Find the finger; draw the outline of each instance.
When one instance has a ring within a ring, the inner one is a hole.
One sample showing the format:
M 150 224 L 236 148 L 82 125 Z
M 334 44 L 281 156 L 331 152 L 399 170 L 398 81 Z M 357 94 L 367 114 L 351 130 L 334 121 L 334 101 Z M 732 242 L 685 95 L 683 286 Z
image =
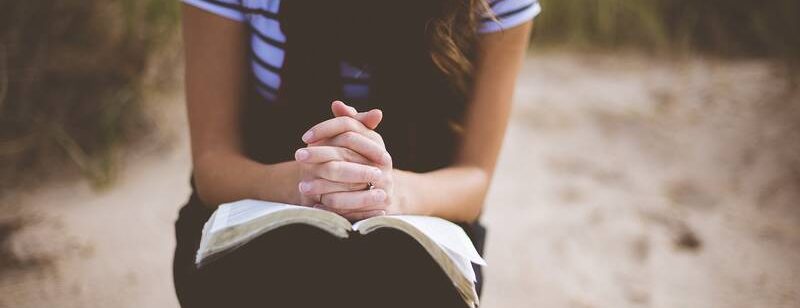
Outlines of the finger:
M 318 177 L 336 182 L 349 183 L 361 183 L 378 182 L 382 177 L 382 171 L 378 168 L 366 165 L 343 161 L 332 161 L 314 166 L 314 170 Z
M 336 101 L 332 103 L 331 109 L 334 116 L 337 117 L 346 116 L 351 117 L 359 121 L 368 128 L 373 130 L 376 129 L 382 120 L 383 115 L 381 110 L 377 109 L 374 109 L 367 112 L 358 113 L 355 108 L 344 103 L 340 101 Z
M 320 201 L 325 207 L 337 212 L 338 213 L 347 213 L 359 211 L 380 210 L 385 208 L 385 202 L 387 195 L 385 191 L 381 189 L 374 189 L 372 190 L 368 190 L 348 192 L 336 192 L 322 195 Z
M 316 179 L 312 180 L 299 182 L 298 188 L 301 193 L 307 196 L 319 195 L 337 192 L 362 191 L 368 188 L 368 184 L 362 183 L 347 183 L 335 182 L 324 179 Z
M 349 106 L 342 102 L 337 100 L 333 102 L 331 106 L 331 110 L 334 116 L 335 117 L 346 116 L 351 117 L 355 116 L 358 112 L 357 111 L 354 107 Z
M 331 161 L 346 161 L 364 164 L 371 164 L 370 160 L 348 148 L 339 146 L 315 146 L 311 147 L 303 148 L 297 150 L 295 154 L 295 158 L 298 162 L 319 164 Z
M 320 209 L 336 213 L 351 221 L 356 221 L 365 219 L 376 216 L 382 216 L 387 215 L 386 211 L 381 209 L 377 209 L 362 211 L 343 211 L 328 207 L 322 204 L 317 204 L 312 206 L 315 208 Z
M 391 158 L 382 145 L 371 139 L 359 133 L 353 132 L 346 132 L 335 137 L 324 144 L 330 146 L 345 148 L 350 150 L 361 156 L 366 158 L 373 162 L 382 166 L 391 166 Z
M 363 124 L 368 128 L 373 130 L 377 128 L 381 121 L 382 121 L 383 115 L 382 111 L 379 109 L 373 109 L 367 112 L 358 113 L 352 117 L 359 121 Z
M 372 130 L 368 130 L 364 132 L 355 132 L 351 131 L 345 132 L 339 135 L 351 133 L 359 134 L 374 142 L 379 145 L 383 149 L 385 149 L 384 141 L 381 135 L 376 132 Z M 334 138 L 322 139 L 309 144 L 309 146 L 322 146 L 331 145 L 331 140 L 337 137 L 332 137 Z
M 369 210 L 371 211 L 359 212 L 354 212 L 342 214 L 341 215 L 347 219 L 352 221 L 356 221 L 365 219 L 370 218 L 376 216 L 382 216 L 386 215 L 386 211 L 384 210 Z
M 338 117 L 321 122 L 316 125 L 303 134 L 302 139 L 305 143 L 310 144 L 323 139 L 331 138 L 348 131 L 363 133 L 370 131 L 369 129 L 356 119 L 349 117 Z

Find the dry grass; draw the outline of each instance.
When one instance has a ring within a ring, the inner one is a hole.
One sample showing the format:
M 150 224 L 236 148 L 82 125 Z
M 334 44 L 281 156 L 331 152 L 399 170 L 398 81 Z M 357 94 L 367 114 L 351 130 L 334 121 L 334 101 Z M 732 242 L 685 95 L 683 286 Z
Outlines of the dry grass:
M 800 20 L 797 15 L 800 10 L 800 2 L 792 0 L 776 0 L 759 2 L 738 0 L 582 0 L 540 0 L 543 7 L 543 14 L 537 21 L 536 39 L 538 44 L 620 48 L 625 47 L 661 52 L 688 51 L 701 51 L 726 56 L 752 56 L 796 59 L 800 54 L 800 37 L 796 35 L 800 27 Z
M 15 1 L 0 1 L 0 189 L 5 189 L 40 179 L 55 170 L 77 170 L 91 178 L 96 185 L 107 184 L 112 177 L 115 157 L 121 146 L 146 133 L 149 127 L 140 105 L 144 85 L 142 77 L 153 58 L 174 36 L 178 19 L 177 2 L 159 0 L 91 1 L 47 0 Z

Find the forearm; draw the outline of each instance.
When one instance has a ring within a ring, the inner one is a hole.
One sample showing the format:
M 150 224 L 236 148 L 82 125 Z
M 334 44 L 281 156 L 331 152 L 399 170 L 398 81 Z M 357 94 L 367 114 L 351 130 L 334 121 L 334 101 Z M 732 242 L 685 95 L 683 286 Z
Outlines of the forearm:
M 482 168 L 469 166 L 454 166 L 426 173 L 418 173 L 396 170 L 394 174 L 401 206 L 407 214 L 434 216 L 457 222 L 471 222 L 477 219 L 481 212 L 486 194 L 491 180 L 491 175 Z
M 529 22 L 501 32 L 482 36 L 479 45 L 480 55 L 476 65 L 475 86 L 471 100 L 466 111 L 462 144 L 454 166 L 423 174 L 399 171 L 396 176 L 399 190 L 403 196 L 399 198 L 409 213 L 442 217 L 449 220 L 467 222 L 475 220 L 480 214 L 489 186 L 508 122 L 514 85 L 527 47 L 532 24 Z
M 298 163 L 292 161 L 266 165 L 252 160 L 236 153 L 207 153 L 195 158 L 194 165 L 194 177 L 199 196 L 204 203 L 212 209 L 223 203 L 244 199 L 253 199 L 295 204 L 299 204 L 299 194 L 297 188 L 299 173 Z

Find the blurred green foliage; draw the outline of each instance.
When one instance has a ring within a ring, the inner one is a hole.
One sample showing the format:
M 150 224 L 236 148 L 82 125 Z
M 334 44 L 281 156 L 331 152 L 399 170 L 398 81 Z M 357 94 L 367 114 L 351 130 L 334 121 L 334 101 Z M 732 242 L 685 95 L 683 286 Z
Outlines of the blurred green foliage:
M 643 49 L 651 52 L 696 51 L 724 56 L 798 58 L 800 54 L 800 0 L 776 0 L 754 1 L 732 0 L 540 0 L 544 12 L 536 21 L 536 45 L 564 45 L 584 47 L 625 48 Z
M 144 73 L 150 60 L 163 44 L 173 38 L 178 25 L 179 14 L 177 1 L 159 0 L 119 0 L 115 1 L 93 0 L 0 0 L 0 188 L 16 185 L 31 179 L 37 179 L 54 168 L 62 170 L 65 164 L 76 166 L 97 184 L 104 184 L 110 179 L 115 151 L 123 144 L 142 134 L 148 127 L 140 106 Z

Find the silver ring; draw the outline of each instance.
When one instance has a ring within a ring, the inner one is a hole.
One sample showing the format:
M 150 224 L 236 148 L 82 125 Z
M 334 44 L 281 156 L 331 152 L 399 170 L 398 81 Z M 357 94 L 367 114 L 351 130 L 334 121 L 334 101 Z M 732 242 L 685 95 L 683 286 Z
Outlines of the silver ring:
M 373 183 L 369 182 L 368 184 L 367 182 L 367 186 L 365 190 L 372 190 L 376 187 L 375 186 Z

